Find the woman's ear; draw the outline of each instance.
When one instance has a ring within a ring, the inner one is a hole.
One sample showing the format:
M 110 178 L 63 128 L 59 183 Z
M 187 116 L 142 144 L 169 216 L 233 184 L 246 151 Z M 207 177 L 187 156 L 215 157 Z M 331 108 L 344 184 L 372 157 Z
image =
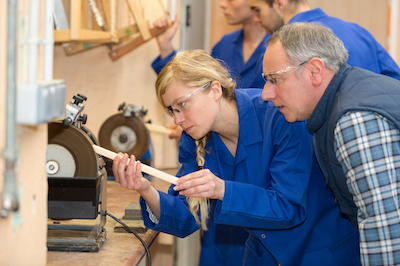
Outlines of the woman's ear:
M 222 88 L 220 82 L 216 81 L 213 81 L 210 86 L 211 86 L 211 92 L 213 93 L 213 97 L 216 101 L 219 100 L 222 95 Z

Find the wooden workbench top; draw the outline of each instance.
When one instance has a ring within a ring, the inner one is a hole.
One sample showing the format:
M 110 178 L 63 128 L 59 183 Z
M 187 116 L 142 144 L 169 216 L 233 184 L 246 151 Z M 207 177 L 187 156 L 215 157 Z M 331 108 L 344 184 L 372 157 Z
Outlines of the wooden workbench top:
M 115 266 L 122 265 L 138 265 L 142 259 L 147 259 L 147 255 L 145 249 L 140 241 L 131 233 L 115 233 L 114 228 L 117 222 L 107 215 L 107 221 L 105 227 L 107 232 L 106 239 L 104 243 L 98 252 L 69 252 L 47 251 L 47 266 L 71 265 L 88 266 L 94 265 L 98 266 L 105 265 L 111 265 Z M 124 215 L 125 209 L 131 202 L 139 200 L 139 194 L 134 191 L 123 188 L 117 183 L 109 180 L 107 183 L 107 212 L 119 219 Z M 139 235 L 149 248 L 159 233 L 152 230 L 147 230 L 147 232 Z M 169 183 L 153 177 L 150 181 L 156 189 L 166 192 L 170 185 Z M 173 174 L 177 173 L 177 169 L 173 169 L 165 172 Z

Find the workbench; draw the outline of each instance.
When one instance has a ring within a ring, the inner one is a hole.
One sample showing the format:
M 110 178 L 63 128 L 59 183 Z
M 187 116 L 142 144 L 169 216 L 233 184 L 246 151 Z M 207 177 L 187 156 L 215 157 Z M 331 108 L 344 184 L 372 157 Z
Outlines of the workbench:
M 76 265 L 82 266 L 101 265 L 111 265 L 115 266 L 122 265 L 146 265 L 147 259 L 146 250 L 140 241 L 131 233 L 127 233 L 113 232 L 117 222 L 107 215 L 107 221 L 105 226 L 106 230 L 106 240 L 98 252 L 73 252 L 51 251 L 47 251 L 47 266 Z M 131 202 L 139 200 L 139 194 L 135 191 L 124 188 L 114 181 L 107 180 L 107 212 L 119 219 L 123 217 L 126 208 Z M 152 230 L 147 230 L 146 232 L 139 234 L 149 248 L 152 245 L 159 233 Z M 160 191 L 167 192 L 170 185 L 168 182 L 152 177 L 150 180 L 154 187 Z M 175 175 L 178 169 L 165 170 L 165 172 Z M 152 266 L 154 264 L 152 259 Z

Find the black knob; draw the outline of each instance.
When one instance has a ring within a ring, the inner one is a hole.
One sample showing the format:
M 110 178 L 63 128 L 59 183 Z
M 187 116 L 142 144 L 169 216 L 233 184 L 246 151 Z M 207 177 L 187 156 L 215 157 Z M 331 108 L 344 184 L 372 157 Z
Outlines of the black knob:
M 123 102 L 123 103 L 119 105 L 118 110 L 118 111 L 123 110 L 125 106 L 125 102 Z
M 72 122 L 72 119 L 68 117 L 69 118 L 64 119 L 63 122 L 63 126 L 65 127 L 69 126 Z
M 81 94 L 79 94 L 77 95 L 85 101 L 87 100 L 87 97 Z
M 77 119 L 80 121 L 82 121 L 82 124 L 86 124 L 87 120 L 87 116 L 88 115 L 84 114 Z
M 119 139 L 120 143 L 126 143 L 128 139 L 127 135 L 123 134 L 119 136 Z
M 74 102 L 74 104 L 78 104 L 83 102 L 84 100 L 84 99 L 78 96 L 73 96 Z

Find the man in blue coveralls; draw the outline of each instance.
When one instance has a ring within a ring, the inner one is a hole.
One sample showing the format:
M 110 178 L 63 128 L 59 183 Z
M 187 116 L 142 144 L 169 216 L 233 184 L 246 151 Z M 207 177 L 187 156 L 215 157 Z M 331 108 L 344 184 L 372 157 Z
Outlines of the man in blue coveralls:
M 255 13 L 256 17 L 267 30 L 270 34 L 284 25 L 296 22 L 318 22 L 329 28 L 343 41 L 344 45 L 348 52 L 349 56 L 347 62 L 350 66 L 355 66 L 367 69 L 373 72 L 383 74 L 400 80 L 400 69 L 388 53 L 375 39 L 367 30 L 356 24 L 344 21 L 338 18 L 328 16 L 321 8 L 311 9 L 306 0 L 249 0 L 250 6 Z

